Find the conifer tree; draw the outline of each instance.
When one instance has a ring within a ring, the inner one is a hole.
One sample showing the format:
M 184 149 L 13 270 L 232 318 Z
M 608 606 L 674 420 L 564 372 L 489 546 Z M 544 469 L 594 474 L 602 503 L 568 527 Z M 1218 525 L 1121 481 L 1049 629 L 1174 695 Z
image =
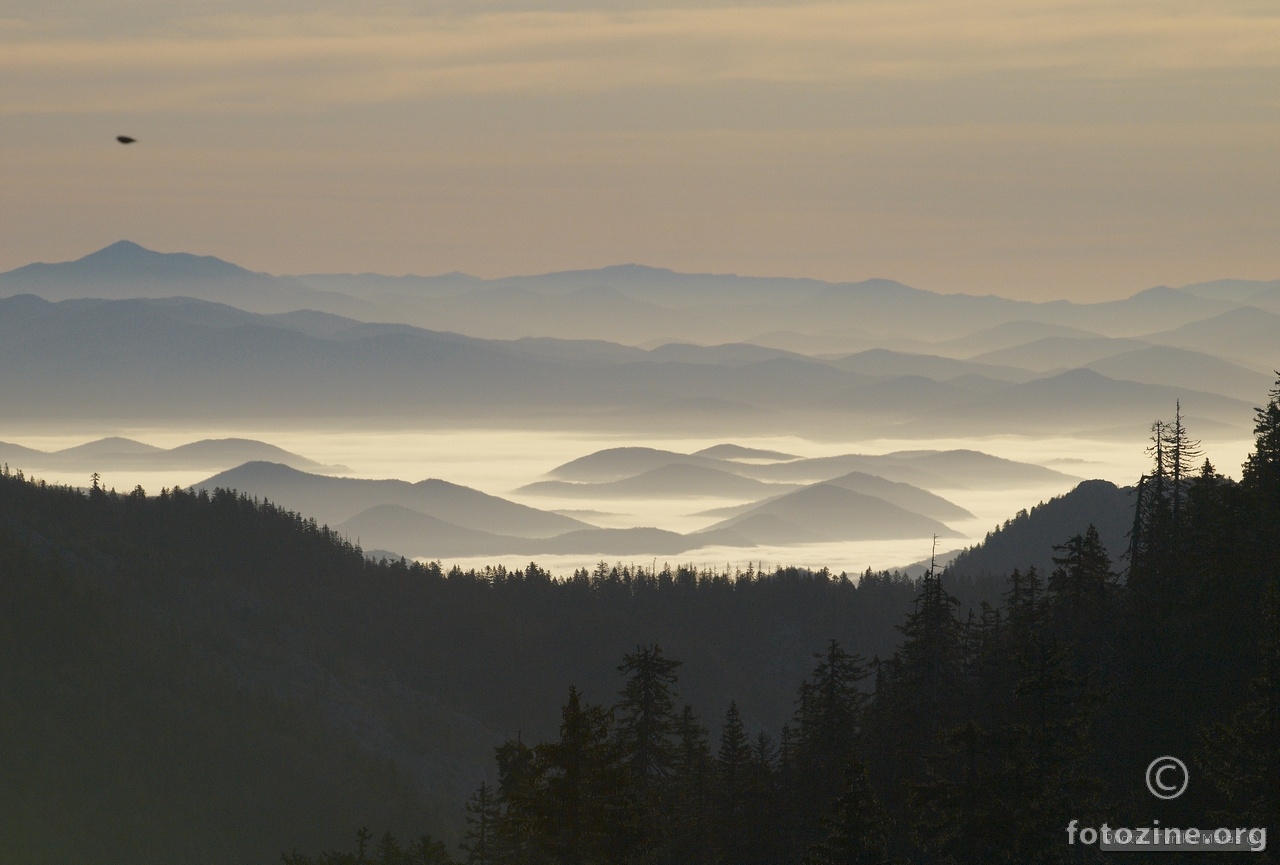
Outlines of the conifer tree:
M 833 638 L 824 653 L 813 655 L 819 661 L 809 680 L 801 684 L 797 700 L 795 738 L 797 760 L 809 770 L 844 764 L 852 753 L 861 721 L 861 715 L 867 696 L 859 686 L 868 674 L 867 664 L 860 656 L 848 654 Z
M 1116 594 L 1118 590 L 1118 576 L 1112 571 L 1110 559 L 1094 525 L 1090 524 L 1083 535 L 1077 534 L 1063 544 L 1054 547 L 1056 567 L 1048 580 L 1046 600 L 1051 624 L 1063 642 L 1070 647 L 1077 659 L 1079 673 L 1091 675 L 1113 672 L 1115 651 L 1111 639 Z
M 945 590 L 938 576 L 931 570 L 922 578 L 914 609 L 900 629 L 905 639 L 893 656 L 878 667 L 875 696 L 866 713 L 865 734 L 873 744 L 863 752 L 873 784 L 884 793 L 883 804 L 892 814 L 909 812 L 912 785 L 926 781 L 930 757 L 940 748 L 939 733 L 954 726 L 962 716 L 960 705 L 964 667 L 962 625 L 955 613 L 959 602 Z
M 635 861 L 648 861 L 668 845 L 676 815 L 672 811 L 669 783 L 676 759 L 678 718 L 675 713 L 673 689 L 681 662 L 664 657 L 661 647 L 655 645 L 639 646 L 634 653 L 626 655 L 617 670 L 627 677 L 614 712 L 618 753 L 626 772 L 627 825 L 615 827 L 619 834 L 628 834 L 627 844 Z
M 562 715 L 559 741 L 540 745 L 534 751 L 534 793 L 531 797 L 529 812 L 535 860 L 565 865 L 589 865 L 618 861 L 621 857 L 620 849 L 627 839 L 618 832 L 620 811 L 619 792 L 624 789 L 622 772 L 610 735 L 610 718 L 602 708 L 584 703 L 576 688 L 571 688 Z
M 466 831 L 464 839 L 460 847 L 467 855 L 465 862 L 469 865 L 492 865 L 496 862 L 498 825 L 500 821 L 500 810 L 494 792 L 487 783 L 483 782 L 465 806 L 466 814 Z
M 1280 580 L 1273 579 L 1267 591 L 1264 608 L 1264 626 L 1260 647 L 1261 672 L 1250 685 L 1250 699 L 1228 719 L 1215 723 L 1206 730 L 1204 744 L 1210 775 L 1227 802 L 1222 815 L 1243 825 L 1280 826 Z
M 1048 589 L 1051 605 L 1068 611 L 1073 616 L 1099 616 L 1102 607 L 1116 587 L 1117 578 L 1111 569 L 1111 561 L 1095 527 L 1091 522 L 1083 535 L 1077 534 L 1064 544 L 1055 546 L 1054 551 L 1061 554 L 1052 559 L 1057 566 L 1049 578 Z
M 1175 404 L 1175 416 L 1173 421 L 1163 425 L 1164 447 L 1170 482 L 1170 517 L 1176 532 L 1182 528 L 1182 504 L 1185 497 L 1185 489 L 1186 481 L 1194 470 L 1197 461 L 1203 454 L 1200 448 L 1200 442 L 1191 440 L 1184 425 L 1179 400 Z
M 433 838 L 430 834 L 421 836 L 416 844 L 409 851 L 408 862 L 414 865 L 454 865 L 454 859 L 449 855 L 447 846 L 443 841 Z
M 1005 611 L 1006 631 L 1013 640 L 1019 639 L 1025 633 L 1036 630 L 1041 625 L 1043 582 L 1036 568 L 1032 565 L 1024 575 L 1017 567 L 1012 571 L 1008 581 L 1009 588 L 1002 596 Z
M 789 756 L 794 762 L 796 792 L 794 804 L 801 846 L 808 847 L 821 831 L 821 819 L 832 806 L 842 784 L 842 777 L 832 768 L 843 766 L 853 757 L 862 722 L 862 712 L 868 697 L 859 686 L 869 673 L 862 657 L 848 654 L 833 638 L 823 653 L 813 655 L 818 662 L 810 678 L 801 684 L 797 697 L 793 743 L 789 742 Z
M 712 836 L 712 801 L 714 764 L 708 744 L 708 733 L 699 721 L 691 706 L 685 705 L 677 724 L 677 746 L 671 786 L 673 825 L 665 853 L 660 857 L 661 861 L 673 863 L 698 863 L 708 861 Z
M 744 831 L 739 840 L 739 851 L 734 860 L 745 865 L 773 865 L 786 859 L 788 826 L 783 825 L 776 769 L 778 750 L 772 737 L 760 730 L 751 742 L 745 789 L 744 814 Z
M 722 728 L 720 744 L 716 759 L 717 784 L 723 790 L 739 788 L 743 783 L 746 770 L 750 757 L 750 748 L 740 714 L 735 701 L 731 701 L 726 713 L 725 720 Z
M 905 638 L 889 667 L 894 700 L 904 696 L 913 704 L 916 716 L 913 720 L 932 734 L 944 720 L 943 709 L 953 698 L 959 685 L 963 657 L 962 644 L 962 626 L 957 616 L 958 600 L 946 591 L 939 576 L 930 571 L 923 578 L 913 611 L 899 628 Z
M 1236 557 L 1235 566 L 1216 584 L 1217 593 L 1240 597 L 1245 609 L 1223 609 L 1215 618 L 1215 624 L 1225 620 L 1232 633 L 1243 631 L 1248 623 L 1248 606 L 1251 595 L 1261 612 L 1252 651 L 1238 647 L 1229 655 L 1240 668 L 1245 660 L 1255 672 L 1245 691 L 1246 699 L 1229 717 L 1206 726 L 1203 738 L 1209 772 L 1224 798 L 1221 814 L 1254 825 L 1280 826 L 1280 371 L 1275 386 L 1269 391 L 1267 404 L 1255 410 L 1255 448 L 1245 462 L 1240 487 L 1242 512 L 1238 517 L 1242 530 L 1232 540 L 1245 554 Z
M 744 840 L 748 833 L 748 808 L 751 761 L 751 747 L 736 702 L 731 701 L 726 713 L 715 763 L 715 845 L 722 859 L 736 861 L 746 853 Z
M 638 646 L 636 652 L 626 655 L 617 670 L 627 676 L 615 713 L 617 720 L 617 736 L 620 752 L 636 784 L 647 794 L 656 792 L 662 780 L 670 775 L 675 758 L 675 735 L 678 724 L 675 707 L 673 687 L 678 679 L 676 672 L 682 663 L 664 657 L 660 646 Z
M 1243 467 L 1241 486 L 1249 498 L 1259 525 L 1273 526 L 1280 522 L 1280 372 L 1277 372 L 1277 382 L 1269 392 L 1267 405 L 1256 409 L 1255 420 L 1255 447 Z M 1268 559 L 1273 565 L 1279 560 L 1277 550 L 1268 551 Z
M 872 789 L 866 767 L 855 758 L 851 758 L 844 768 L 843 784 L 832 811 L 824 820 L 825 837 L 812 848 L 806 860 L 806 865 L 885 865 L 890 861 L 889 848 L 889 819 Z
M 1152 471 L 1140 478 L 1135 506 L 1135 520 L 1130 539 L 1129 585 L 1137 592 L 1158 591 L 1172 560 L 1175 534 L 1168 455 L 1169 439 L 1165 422 L 1157 420 L 1151 426 L 1151 444 L 1147 450 L 1152 459 Z
M 494 843 L 496 860 L 507 865 L 530 865 L 534 862 L 532 844 L 532 800 L 535 794 L 534 753 L 518 736 L 495 749 L 499 782 L 495 797 L 501 812 Z

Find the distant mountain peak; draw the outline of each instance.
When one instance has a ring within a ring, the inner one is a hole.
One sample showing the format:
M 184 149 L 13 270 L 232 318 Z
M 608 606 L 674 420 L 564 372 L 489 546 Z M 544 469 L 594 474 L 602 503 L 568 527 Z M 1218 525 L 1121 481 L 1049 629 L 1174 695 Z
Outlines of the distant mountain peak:
M 676 272 L 670 269 L 631 262 L 629 263 L 611 265 L 601 268 L 601 272 L 612 273 L 628 273 L 649 275 L 652 274 L 669 275 Z
M 1180 299 L 1192 296 L 1187 292 L 1183 290 L 1164 285 L 1160 285 L 1145 289 L 1136 293 L 1129 298 L 1129 300 L 1140 300 L 1155 301 L 1173 299 L 1175 298 Z
M 143 254 L 161 254 L 146 248 L 128 239 L 118 241 L 84 257 L 80 260 L 97 256 L 101 257 Z
M 650 279 L 662 277 L 706 275 L 704 274 L 685 274 L 668 269 L 635 263 L 624 263 L 597 268 L 577 269 L 551 272 L 546 274 L 535 274 L 511 278 L 518 279 L 553 277 L 586 277 L 636 279 Z
M 237 273 L 247 275 L 253 275 L 251 271 L 214 256 L 192 254 L 183 252 L 169 253 L 155 251 L 128 240 L 121 240 L 79 259 L 75 263 L 91 263 L 136 265 L 166 265 L 188 271 L 199 269 L 205 271 L 216 269 L 224 273 Z
M 34 263 L 4 274 L 6 282 L 18 286 L 28 282 L 35 286 L 48 283 L 155 282 L 178 284 L 191 281 L 238 281 L 260 279 L 264 276 L 213 256 L 200 256 L 187 253 L 166 253 L 154 251 L 129 240 L 121 240 L 75 260 L 53 263 Z

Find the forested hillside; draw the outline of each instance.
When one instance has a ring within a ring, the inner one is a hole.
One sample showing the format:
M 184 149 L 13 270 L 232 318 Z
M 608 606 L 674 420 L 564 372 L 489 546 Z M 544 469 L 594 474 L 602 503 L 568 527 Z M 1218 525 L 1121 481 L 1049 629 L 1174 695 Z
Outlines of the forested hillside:
M 1135 501 L 1133 488 L 1120 488 L 1107 481 L 1091 480 L 1082 483 L 1068 493 L 1020 512 L 987 535 L 981 544 L 961 552 L 947 565 L 947 573 L 954 577 L 977 577 L 999 575 L 1001 580 L 1014 568 L 1036 567 L 1046 574 L 1053 568 L 1053 547 L 1074 534 L 1084 534 L 1089 525 L 1094 526 L 1109 557 L 1119 560 L 1127 551 L 1129 532 L 1133 526 Z
M 1097 851 L 1065 846 L 1069 820 L 1131 824 L 1277 826 L 1280 768 L 1280 388 L 1257 417 L 1257 446 L 1238 483 L 1222 477 L 1198 451 L 1180 417 L 1154 426 L 1151 471 L 1138 481 L 1127 568 L 1118 567 L 1091 526 L 1057 544 L 1053 569 L 1010 572 L 1000 603 L 964 610 L 940 577 L 848 576 L 791 569 L 736 574 L 604 564 L 559 581 L 538 567 L 443 572 L 438 565 L 368 562 L 359 550 L 316 522 L 229 491 L 76 492 L 0 470 L 0 801 L 0 860 L 30 862 L 272 862 L 285 850 L 299 864 L 366 824 L 406 840 L 360 841 L 385 861 L 534 862 L 1006 862 L 1086 860 Z M 1195 779 L 1186 797 L 1164 804 L 1146 795 L 1142 768 L 1162 753 L 1185 758 Z
M 624 685 L 606 702 L 593 702 L 571 686 L 561 707 L 559 733 L 540 744 L 511 738 L 496 751 L 497 784 L 482 783 L 469 800 L 464 852 L 467 863 L 1002 863 L 1104 861 L 1101 851 L 1068 834 L 1068 827 L 1232 827 L 1259 850 L 1259 831 L 1280 823 L 1280 385 L 1257 416 L 1257 445 L 1238 484 L 1218 475 L 1177 416 L 1153 426 L 1153 469 L 1138 482 L 1127 571 L 1121 576 L 1092 525 L 1057 546 L 1052 572 L 1012 570 L 1000 605 L 964 610 L 932 571 L 922 581 L 893 656 L 873 662 L 832 640 L 813 657 L 811 672 L 794 685 L 794 713 L 786 725 L 762 730 L 745 723 L 737 703 L 692 707 L 676 696 L 683 676 L 704 661 L 693 655 L 682 662 L 651 643 L 619 656 Z M 1163 755 L 1177 755 L 1189 768 L 1186 795 L 1163 801 L 1147 793 L 1144 768 Z M 446 850 L 420 847 L 414 860 L 387 835 L 379 848 L 385 862 L 447 862 Z M 368 862 L 360 853 L 331 852 L 319 862 Z M 316 862 L 303 853 L 286 860 L 293 865 Z
M 681 682 L 688 698 L 710 706 L 736 699 L 752 727 L 776 727 L 790 715 L 790 685 L 831 635 L 867 654 L 890 653 L 916 587 L 909 580 L 882 574 L 858 582 L 825 572 L 711 573 L 677 567 L 601 566 L 561 581 L 532 564 L 522 571 L 442 572 L 438 566 L 366 561 L 360 551 L 314 521 L 232 493 L 78 491 L 50 486 L 0 470 L 0 697 L 3 701 L 0 794 L 8 806 L 0 835 L 0 862 L 270 861 L 283 849 L 337 844 L 358 823 L 457 839 L 463 822 L 462 800 L 486 776 L 494 745 L 522 733 L 532 741 L 552 734 L 564 690 L 574 683 L 594 702 L 610 698 L 620 679 L 606 660 L 653 639 L 699 664 Z

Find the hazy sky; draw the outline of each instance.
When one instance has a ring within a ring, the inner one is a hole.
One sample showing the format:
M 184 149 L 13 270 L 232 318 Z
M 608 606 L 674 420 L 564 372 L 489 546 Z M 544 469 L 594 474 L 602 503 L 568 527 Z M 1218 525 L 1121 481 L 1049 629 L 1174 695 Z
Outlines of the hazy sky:
M 0 0 L 0 271 L 36 260 L 66 260 L 125 237 L 156 249 L 213 254 L 265 272 L 466 272 L 492 276 L 639 262 L 685 270 L 850 279 L 885 276 L 933 290 L 1095 298 L 1219 277 L 1280 278 L 1280 5 L 1272 0 L 852 0 L 848 2 L 645 2 L 641 0 L 440 0 L 406 3 Z M 114 143 L 121 132 L 139 138 L 131 147 Z

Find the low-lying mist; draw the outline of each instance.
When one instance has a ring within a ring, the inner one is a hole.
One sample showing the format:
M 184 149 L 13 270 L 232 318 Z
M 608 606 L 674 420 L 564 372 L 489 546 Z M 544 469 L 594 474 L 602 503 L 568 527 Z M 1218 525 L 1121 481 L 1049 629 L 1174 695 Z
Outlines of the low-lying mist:
M 1144 439 L 1124 440 L 1006 436 L 960 439 L 815 441 L 793 436 L 722 435 L 711 437 L 640 438 L 563 432 L 480 429 L 419 431 L 367 429 L 324 430 L 263 426 L 210 429 L 193 427 L 62 429 L 54 433 L 3 436 L 7 442 L 49 453 L 108 436 L 119 436 L 167 449 L 202 439 L 242 438 L 265 442 L 321 464 L 344 467 L 334 474 L 359 478 L 393 478 L 413 482 L 434 477 L 545 511 L 554 511 L 601 528 L 618 529 L 649 526 L 683 534 L 700 531 L 718 521 L 705 513 L 749 502 L 752 498 L 716 496 L 643 496 L 603 499 L 530 493 L 519 488 L 544 479 L 553 468 L 605 448 L 648 447 L 688 454 L 725 442 L 809 458 L 853 453 L 873 455 L 908 450 L 974 450 L 1011 460 L 1045 466 L 1071 477 L 1047 482 L 979 488 L 972 484 L 928 487 L 932 491 L 973 514 L 973 518 L 945 522 L 958 536 L 938 540 L 939 554 L 968 546 L 1017 512 L 1070 490 L 1079 479 L 1105 479 L 1122 486 L 1133 484 L 1150 463 Z M 698 566 L 772 569 L 776 565 L 797 565 L 855 574 L 864 570 L 902 567 L 930 557 L 931 537 L 908 538 L 747 546 L 708 545 L 674 555 L 661 553 L 489 554 L 442 556 L 390 549 L 385 552 L 442 560 L 445 565 L 521 567 L 531 559 L 561 576 L 606 561 L 691 563 Z M 157 469 L 103 466 L 98 472 L 103 487 L 126 491 L 140 485 L 151 495 L 166 487 L 188 487 L 213 475 L 207 466 Z M 1204 451 L 1223 474 L 1234 474 L 1252 444 L 1244 439 L 1205 440 Z M 54 483 L 87 487 L 94 462 L 89 457 L 75 466 L 13 465 Z M 368 550 L 381 548 L 355 536 Z

